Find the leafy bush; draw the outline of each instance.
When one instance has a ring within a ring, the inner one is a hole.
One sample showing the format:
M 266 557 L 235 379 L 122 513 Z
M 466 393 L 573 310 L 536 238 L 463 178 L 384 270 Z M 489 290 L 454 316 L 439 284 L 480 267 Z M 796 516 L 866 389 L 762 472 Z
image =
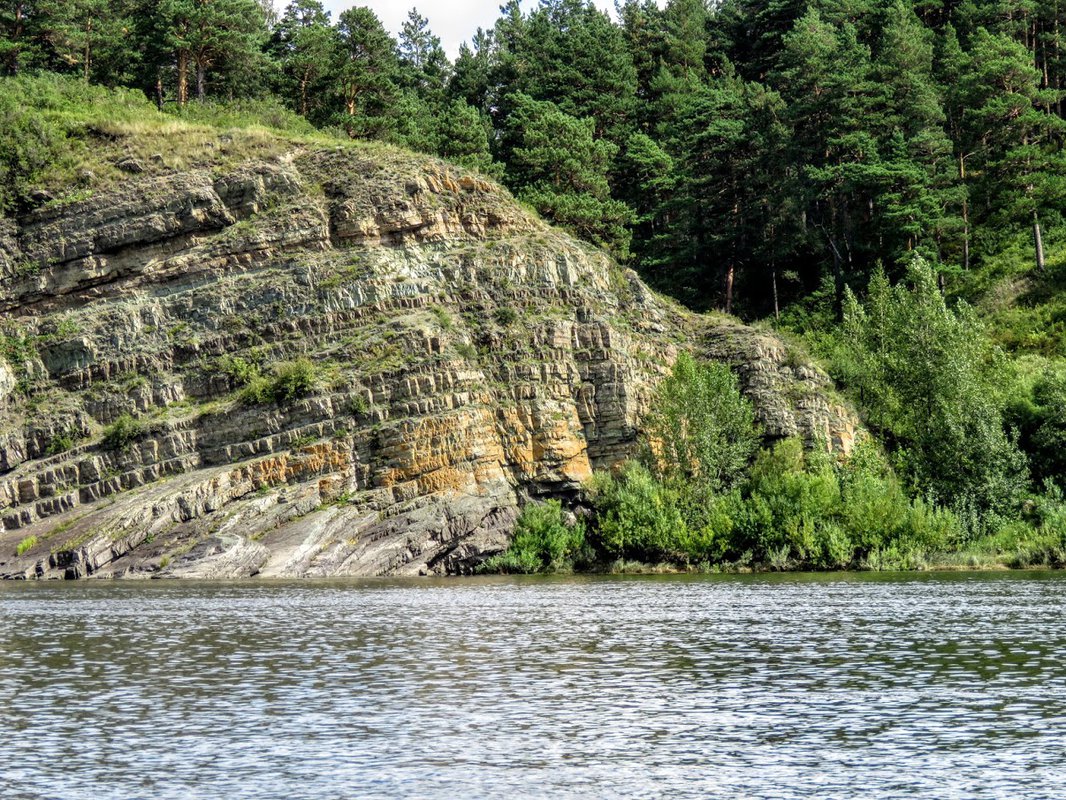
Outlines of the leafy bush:
M 318 371 L 313 362 L 304 357 L 293 361 L 279 363 L 273 367 L 271 375 L 267 376 L 256 374 L 248 382 L 241 393 L 241 399 L 247 404 L 284 403 L 312 394 L 318 389 L 319 383 Z
M 690 535 L 681 512 L 681 504 L 679 496 L 656 478 L 644 465 L 634 461 L 628 463 L 618 475 L 604 473 L 596 474 L 589 486 L 589 496 L 597 511 L 596 524 L 597 544 L 605 555 L 612 558 L 628 558 L 649 561 L 674 560 L 683 557 L 684 546 Z
M 818 530 L 824 523 L 837 517 L 842 506 L 839 482 L 828 458 L 812 458 L 805 453 L 800 440 L 788 439 L 761 453 L 752 468 L 751 476 L 745 489 L 745 501 L 737 512 L 734 552 L 752 550 L 760 560 L 782 552 L 801 562 L 814 563 L 823 548 Z
M 349 412 L 354 416 L 358 417 L 367 415 L 371 409 L 370 404 L 365 395 L 361 394 L 354 394 L 349 401 Z
M 63 148 L 64 133 L 40 115 L 27 112 L 16 105 L 6 93 L 0 95 L 0 213 L 10 211 L 15 204 L 25 199 L 40 174 L 58 158 L 59 151 Z
M 506 551 L 488 560 L 482 567 L 482 571 L 522 574 L 570 570 L 576 561 L 586 559 L 585 527 L 581 519 L 569 525 L 559 501 L 549 500 L 543 503 L 531 503 L 525 506 L 517 521 L 512 542 Z
M 229 378 L 233 385 L 240 387 L 248 385 L 260 376 L 260 371 L 258 365 L 243 358 L 227 355 L 220 358 L 215 366 L 217 370 Z
M 1019 444 L 1029 454 L 1033 481 L 1038 485 L 1047 480 L 1061 481 L 1066 479 L 1066 368 L 1061 364 L 1040 359 L 1034 364 L 1024 364 L 1036 374 L 1031 377 L 1023 375 L 1013 387 L 1007 410 L 1007 420 L 1019 433 Z
M 648 449 L 644 460 L 660 480 L 676 481 L 705 493 L 731 489 L 744 477 L 751 457 L 759 443 L 751 403 L 741 395 L 736 377 L 726 366 L 718 363 L 698 364 L 687 352 L 678 356 L 671 375 L 660 385 L 645 426 Z
M 39 538 L 35 535 L 31 535 L 21 540 L 16 547 L 16 552 L 18 556 L 21 556 L 33 547 L 38 544 Z
M 1005 431 L 998 385 L 1002 379 L 1002 356 L 993 346 L 973 310 L 963 303 L 953 310 L 946 306 L 933 270 L 921 259 L 915 259 L 908 270 L 908 284 L 891 285 L 880 271 L 871 279 L 864 304 L 848 293 L 845 303 L 845 322 L 836 352 L 835 371 L 860 399 L 868 422 L 891 442 L 904 476 L 918 494 L 929 493 L 948 504 L 971 500 L 981 512 L 1003 512 L 1015 507 L 1024 487 L 1025 457 Z
M 444 330 L 449 331 L 453 329 L 454 325 L 454 321 L 447 309 L 439 306 L 433 306 L 430 310 L 436 318 L 440 326 Z
M 859 563 L 875 569 L 923 566 L 929 558 L 957 547 L 963 542 L 961 520 L 949 510 L 907 497 L 881 452 L 871 443 L 859 447 L 848 461 L 839 464 L 826 453 L 805 451 L 800 440 L 788 439 L 760 452 L 746 480 L 728 492 L 693 492 L 690 485 L 672 478 L 661 480 L 639 462 L 629 462 L 618 475 L 596 474 L 588 486 L 588 496 L 596 511 L 596 524 L 589 538 L 602 559 L 626 559 L 679 564 L 761 564 L 780 570 L 794 565 L 819 569 L 841 569 Z M 1066 525 L 1066 510 L 1058 518 Z
M 273 394 L 278 402 L 289 401 L 313 393 L 317 387 L 318 380 L 316 366 L 305 357 L 294 361 L 282 363 L 276 366 L 274 371 Z
M 497 323 L 503 326 L 509 326 L 515 323 L 518 318 L 517 312 L 512 307 L 499 307 L 494 312 L 494 317 Z
M 75 446 L 77 434 L 76 431 L 68 431 L 54 435 L 46 451 L 46 455 L 50 456 L 59 454 L 70 450 Z
M 146 431 L 144 423 L 128 414 L 123 414 L 110 425 L 105 428 L 103 439 L 103 446 L 110 450 L 124 450 Z

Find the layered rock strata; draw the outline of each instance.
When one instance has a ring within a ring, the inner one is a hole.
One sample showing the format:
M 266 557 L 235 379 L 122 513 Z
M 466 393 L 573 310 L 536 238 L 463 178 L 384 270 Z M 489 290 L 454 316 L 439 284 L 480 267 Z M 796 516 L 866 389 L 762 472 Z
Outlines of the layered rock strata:
M 827 378 L 773 337 L 725 319 L 690 315 L 655 295 L 604 255 L 530 216 L 496 185 L 426 157 L 382 158 L 372 148 L 305 148 L 225 169 L 147 170 L 116 189 L 69 202 L 51 202 L 0 224 L 0 575 L 19 578 L 394 575 L 464 572 L 506 545 L 521 503 L 532 497 L 575 497 L 593 470 L 612 467 L 631 454 L 648 401 L 681 347 L 736 368 L 769 436 L 796 435 L 846 453 L 856 434 L 855 418 L 833 397 Z M 296 370 L 304 382 L 289 388 L 274 376 Z

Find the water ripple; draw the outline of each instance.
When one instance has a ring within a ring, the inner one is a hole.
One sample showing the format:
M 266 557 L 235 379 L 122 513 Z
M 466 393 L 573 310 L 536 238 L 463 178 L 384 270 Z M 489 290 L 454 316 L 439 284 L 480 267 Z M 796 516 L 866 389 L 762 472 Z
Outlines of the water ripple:
M 319 583 L 7 585 L 0 587 L 0 798 L 122 798 L 563 797 L 822 798 L 1052 798 L 1066 785 L 1066 624 L 1063 575 L 678 577 Z

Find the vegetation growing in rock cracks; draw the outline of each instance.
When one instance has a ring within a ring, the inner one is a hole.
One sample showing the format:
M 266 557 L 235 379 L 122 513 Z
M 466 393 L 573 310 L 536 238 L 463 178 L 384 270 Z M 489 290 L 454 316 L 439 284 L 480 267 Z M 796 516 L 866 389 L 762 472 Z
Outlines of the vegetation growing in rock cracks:
M 123 450 L 132 445 L 134 441 L 145 433 L 146 429 L 144 422 L 133 417 L 127 413 L 123 413 L 113 422 L 105 428 L 102 441 L 104 448 L 111 450 Z
M 273 402 L 281 405 L 314 393 L 319 388 L 320 380 L 319 371 L 315 364 L 305 357 L 291 361 L 282 362 L 273 366 L 269 374 L 263 375 L 250 369 L 246 373 L 247 380 L 240 394 L 241 399 L 248 404 L 263 404 Z

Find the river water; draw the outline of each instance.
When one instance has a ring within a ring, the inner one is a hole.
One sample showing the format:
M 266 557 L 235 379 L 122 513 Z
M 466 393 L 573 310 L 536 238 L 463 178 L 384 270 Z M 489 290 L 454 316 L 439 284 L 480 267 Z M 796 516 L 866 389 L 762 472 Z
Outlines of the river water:
M 1022 574 L 595 577 L 284 583 L 86 583 L 0 586 L 0 798 L 349 798 L 380 797 L 1005 798 L 1066 798 L 1066 575 Z

